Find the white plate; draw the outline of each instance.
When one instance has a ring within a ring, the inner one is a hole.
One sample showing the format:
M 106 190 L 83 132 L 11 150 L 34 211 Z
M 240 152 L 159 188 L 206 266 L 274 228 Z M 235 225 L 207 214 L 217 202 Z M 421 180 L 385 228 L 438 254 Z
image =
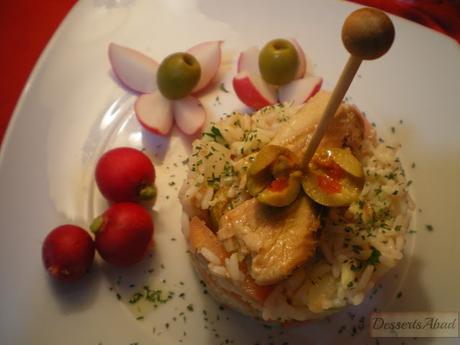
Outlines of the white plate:
M 326 89 L 332 87 L 347 57 L 340 41 L 340 31 L 343 20 L 357 6 L 336 1 L 207 1 L 95 0 L 78 2 L 61 26 L 40 59 L 21 97 L 2 149 L 0 172 L 0 227 L 1 231 L 0 254 L 0 331 L 2 344 L 222 344 L 227 338 L 237 344 L 281 344 L 285 341 L 294 344 L 376 343 L 360 325 L 373 308 L 396 311 L 458 311 L 460 307 L 458 264 L 460 257 L 458 210 L 460 190 L 460 142 L 458 138 L 460 99 L 460 49 L 454 41 L 410 22 L 393 17 L 397 34 L 393 49 L 380 60 L 364 63 L 348 94 L 377 124 L 380 135 L 390 141 L 402 143 L 401 155 L 408 174 L 413 181 L 412 193 L 417 205 L 416 234 L 409 235 L 408 260 L 388 276 L 372 298 L 359 307 L 352 308 L 327 320 L 289 329 L 269 328 L 238 314 L 220 310 L 203 290 L 192 271 L 180 231 L 181 210 L 177 198 L 177 189 L 186 173 L 182 161 L 186 157 L 189 141 L 175 132 L 171 139 L 158 139 L 142 131 L 133 116 L 132 107 L 134 95 L 121 87 L 112 77 L 106 49 L 111 41 L 141 50 L 160 60 L 169 53 L 186 49 L 203 40 L 225 39 L 221 79 L 230 93 L 221 92 L 218 87 L 201 98 L 212 116 L 241 107 L 230 85 L 238 52 L 250 45 L 261 45 L 273 37 L 296 37 L 305 49 L 316 73 L 324 77 Z M 132 271 L 114 271 L 98 262 L 88 277 L 75 286 L 62 286 L 49 280 L 41 264 L 41 243 L 47 232 L 57 225 L 68 222 L 85 226 L 106 206 L 94 186 L 92 175 L 95 161 L 101 152 L 118 145 L 145 147 L 155 157 L 160 194 L 155 208 L 156 246 L 153 257 Z M 173 300 L 155 310 L 143 311 L 144 320 L 135 320 L 139 312 L 127 307 L 126 298 L 144 284 L 176 292 Z M 381 339 L 379 343 L 455 344 L 459 339 Z M 427 232 L 425 224 L 432 224 L 435 231 Z M 344 332 L 338 332 L 342 325 L 346 325 Z M 117 290 L 123 301 L 117 301 Z M 193 303 L 193 312 L 186 308 Z M 358 334 L 352 336 L 354 326 Z

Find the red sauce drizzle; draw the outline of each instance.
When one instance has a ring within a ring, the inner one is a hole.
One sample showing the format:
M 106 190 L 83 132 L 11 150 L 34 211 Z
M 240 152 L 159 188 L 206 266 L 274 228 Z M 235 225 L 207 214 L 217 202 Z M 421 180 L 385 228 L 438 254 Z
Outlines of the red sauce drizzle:
M 288 179 L 285 177 L 279 177 L 272 181 L 269 187 L 270 190 L 274 192 L 278 192 L 283 190 L 284 189 L 288 186 Z
M 318 186 L 322 189 L 327 193 L 332 194 L 341 192 L 342 188 L 342 187 L 339 180 L 327 175 L 319 175 L 318 174 L 317 179 Z

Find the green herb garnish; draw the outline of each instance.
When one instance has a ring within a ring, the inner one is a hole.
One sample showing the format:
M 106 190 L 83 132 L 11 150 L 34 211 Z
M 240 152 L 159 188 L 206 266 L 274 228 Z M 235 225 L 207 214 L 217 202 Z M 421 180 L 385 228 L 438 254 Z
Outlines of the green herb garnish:
M 210 130 L 210 132 L 205 132 L 202 134 L 210 137 L 216 141 L 217 141 L 218 138 L 220 138 L 224 139 L 221 132 L 220 131 L 218 127 L 212 126 Z
M 381 252 L 375 248 L 373 246 L 372 248 L 372 252 L 368 259 L 367 258 L 367 263 L 374 266 L 381 262 L 379 260 L 379 259 L 381 255 Z
M 225 87 L 224 83 L 220 83 L 219 88 L 220 90 L 226 93 L 230 93 L 229 92 Z

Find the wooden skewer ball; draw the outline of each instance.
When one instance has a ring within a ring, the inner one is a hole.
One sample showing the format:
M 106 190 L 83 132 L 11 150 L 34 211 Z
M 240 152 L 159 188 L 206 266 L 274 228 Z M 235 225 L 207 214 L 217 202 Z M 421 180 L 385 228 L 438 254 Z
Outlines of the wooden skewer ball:
M 395 32 L 393 24 L 391 20 L 384 12 L 371 8 L 362 8 L 351 13 L 346 19 L 342 28 L 342 41 L 350 56 L 334 89 L 315 132 L 303 157 L 301 164 L 304 170 L 308 170 L 308 165 L 346 93 L 363 59 L 364 60 L 371 60 L 379 58 L 389 50 L 394 40 Z

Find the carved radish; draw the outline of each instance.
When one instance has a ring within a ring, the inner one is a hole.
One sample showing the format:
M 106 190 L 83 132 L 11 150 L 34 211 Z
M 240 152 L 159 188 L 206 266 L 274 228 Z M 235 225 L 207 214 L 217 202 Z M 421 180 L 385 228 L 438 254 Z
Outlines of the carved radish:
M 258 74 L 247 72 L 242 72 L 233 78 L 233 87 L 238 97 L 243 103 L 252 108 L 257 110 L 266 106 L 277 103 L 276 91 L 261 78 Z
M 292 102 L 295 104 L 301 104 L 305 102 L 320 90 L 322 83 L 322 78 L 311 75 L 307 73 L 307 63 L 304 51 L 296 39 L 290 38 L 291 49 L 295 49 L 298 57 L 298 66 L 293 80 L 288 83 L 278 87 L 273 86 L 266 82 L 262 76 L 259 66 L 259 61 L 261 53 L 257 47 L 253 46 L 241 52 L 238 58 L 237 65 L 237 74 L 233 80 L 233 85 L 238 98 L 246 105 L 256 110 L 268 105 L 275 104 L 278 100 L 281 102 Z
M 200 65 L 201 69 L 201 75 L 197 85 L 196 85 L 192 91 L 192 93 L 196 93 L 202 90 L 211 83 L 211 82 L 216 75 L 219 69 L 221 61 L 221 49 L 222 41 L 210 41 L 198 44 L 188 50 L 187 52 L 194 56 L 198 61 Z
M 133 49 L 121 46 L 110 42 L 108 54 L 114 73 L 123 84 L 132 90 L 143 93 L 151 93 L 157 88 L 156 79 L 156 73 L 159 65 L 156 61 L 145 55 Z
M 307 71 L 307 67 L 305 54 L 302 48 L 296 39 L 292 38 L 288 39 L 293 45 L 297 52 L 299 60 L 299 65 L 296 74 L 295 79 L 299 79 L 303 77 Z
M 134 108 L 137 118 L 144 128 L 158 135 L 167 136 L 170 132 L 173 124 L 172 103 L 161 95 L 161 94 L 158 90 L 149 94 L 144 94 L 138 97 L 135 103 Z
M 298 105 L 304 103 L 321 89 L 322 82 L 322 78 L 317 76 L 307 74 L 306 76 L 300 79 L 295 80 L 288 84 L 281 86 L 278 91 L 279 101 L 282 102 L 293 102 L 293 104 Z
M 203 126 L 205 122 L 206 118 L 206 113 L 204 108 L 200 101 L 196 98 L 192 96 L 188 96 L 183 99 L 173 102 L 173 107 L 174 119 L 177 126 L 184 134 L 188 135 L 192 135 L 197 133 Z
M 189 95 L 173 101 L 166 99 L 158 90 L 157 73 L 160 66 L 156 61 L 133 49 L 110 43 L 109 48 L 109 58 L 114 72 L 121 81 L 128 87 L 133 90 L 144 94 L 138 97 L 134 105 L 136 116 L 143 127 L 154 134 L 165 136 L 170 133 L 174 120 L 181 131 L 188 135 L 194 134 L 201 129 L 206 119 L 206 112 L 199 100 Z M 222 41 L 210 41 L 195 45 L 187 51 L 200 63 L 200 76 L 198 81 L 191 91 L 192 94 L 198 93 L 208 86 L 218 73 L 222 54 L 221 49 Z
M 251 73 L 260 74 L 259 71 L 258 59 L 259 53 L 259 49 L 255 46 L 253 46 L 240 53 L 237 64 L 237 71 L 238 73 L 246 71 Z

